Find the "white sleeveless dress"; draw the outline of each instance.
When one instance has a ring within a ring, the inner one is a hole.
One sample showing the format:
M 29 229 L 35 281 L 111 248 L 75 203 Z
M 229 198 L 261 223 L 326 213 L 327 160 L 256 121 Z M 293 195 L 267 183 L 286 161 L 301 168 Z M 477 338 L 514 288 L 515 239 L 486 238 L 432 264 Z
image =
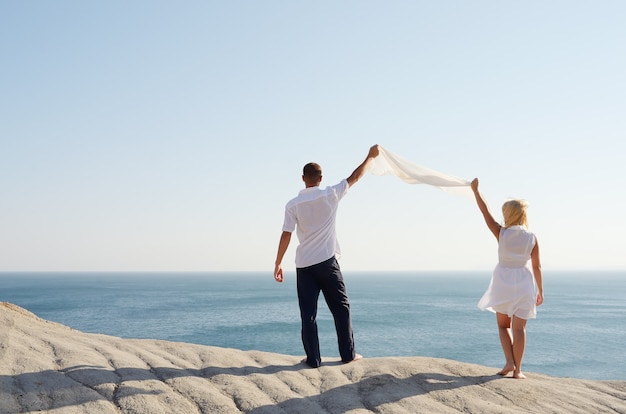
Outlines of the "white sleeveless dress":
M 499 236 L 498 253 L 499 261 L 494 270 L 489 287 L 478 303 L 480 309 L 500 313 L 525 319 L 536 318 L 536 286 L 530 265 L 530 254 L 535 245 L 536 241 L 534 234 L 528 231 L 522 226 L 512 226 L 508 228 L 502 227 Z

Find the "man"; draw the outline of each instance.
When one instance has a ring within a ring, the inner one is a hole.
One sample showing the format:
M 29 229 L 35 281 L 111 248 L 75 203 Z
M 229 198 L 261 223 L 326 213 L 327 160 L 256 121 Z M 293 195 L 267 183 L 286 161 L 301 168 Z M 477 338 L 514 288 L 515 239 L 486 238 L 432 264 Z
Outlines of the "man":
M 352 173 L 348 178 L 333 186 L 319 189 L 322 178 L 322 169 L 317 163 L 309 163 L 304 166 L 302 178 L 306 187 L 296 197 L 288 202 L 285 208 L 285 218 L 275 263 L 274 275 L 276 282 L 283 282 L 284 278 L 281 262 L 290 242 L 292 233 L 297 227 L 297 235 L 299 242 L 296 252 L 297 289 L 302 325 L 302 339 L 306 355 L 305 363 L 314 368 L 321 366 L 321 359 L 316 318 L 319 293 L 323 293 L 335 322 L 340 355 L 343 362 L 350 362 L 363 357 L 355 352 L 349 301 L 337 258 L 341 255 L 336 235 L 335 221 L 339 201 L 344 197 L 350 187 L 362 178 L 370 161 L 380 154 L 378 145 L 374 145 L 369 150 L 367 157 Z

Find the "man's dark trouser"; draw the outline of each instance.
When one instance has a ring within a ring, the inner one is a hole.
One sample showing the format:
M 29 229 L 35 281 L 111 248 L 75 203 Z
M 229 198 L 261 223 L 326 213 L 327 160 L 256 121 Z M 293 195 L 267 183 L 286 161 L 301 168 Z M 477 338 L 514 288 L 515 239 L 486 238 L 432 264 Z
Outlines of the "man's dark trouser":
M 315 265 L 303 268 L 297 268 L 297 288 L 302 324 L 302 339 L 307 358 L 307 364 L 313 367 L 320 367 L 321 361 L 317 324 L 316 320 L 318 299 L 321 291 L 333 316 L 338 339 L 339 352 L 342 361 L 347 362 L 352 361 L 355 356 L 354 340 L 350 312 L 350 306 L 343 278 L 337 261 L 334 257 Z

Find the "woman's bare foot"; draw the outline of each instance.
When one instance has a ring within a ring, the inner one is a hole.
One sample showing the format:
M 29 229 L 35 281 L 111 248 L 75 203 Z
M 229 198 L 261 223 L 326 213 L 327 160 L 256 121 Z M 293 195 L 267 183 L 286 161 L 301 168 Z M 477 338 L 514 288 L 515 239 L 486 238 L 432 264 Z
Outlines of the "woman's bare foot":
M 518 379 L 526 379 L 527 377 L 520 371 L 516 372 L 514 372 L 512 377 Z
M 502 370 L 497 373 L 497 375 L 505 376 L 509 373 L 515 370 L 515 368 L 514 364 L 511 364 L 507 363 Z

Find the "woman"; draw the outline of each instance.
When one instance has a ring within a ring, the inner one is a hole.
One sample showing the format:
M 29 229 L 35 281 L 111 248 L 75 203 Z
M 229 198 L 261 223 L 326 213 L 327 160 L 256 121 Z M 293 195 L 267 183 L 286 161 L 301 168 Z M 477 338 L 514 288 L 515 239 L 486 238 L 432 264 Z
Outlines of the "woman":
M 527 319 L 536 317 L 536 306 L 543 304 L 543 285 L 538 243 L 534 234 L 527 229 L 527 204 L 522 200 L 510 200 L 504 203 L 502 207 L 504 226 L 502 226 L 494 219 L 478 189 L 478 179 L 474 178 L 471 185 L 476 201 L 488 227 L 498 241 L 498 255 L 499 261 L 494 270 L 489 287 L 478 303 L 478 307 L 483 310 L 488 310 L 496 313 L 500 340 L 506 361 L 505 365 L 498 374 L 504 376 L 513 371 L 513 378 L 526 378 L 521 370 L 526 341 L 526 325 Z M 529 268 L 529 260 L 533 269 Z

